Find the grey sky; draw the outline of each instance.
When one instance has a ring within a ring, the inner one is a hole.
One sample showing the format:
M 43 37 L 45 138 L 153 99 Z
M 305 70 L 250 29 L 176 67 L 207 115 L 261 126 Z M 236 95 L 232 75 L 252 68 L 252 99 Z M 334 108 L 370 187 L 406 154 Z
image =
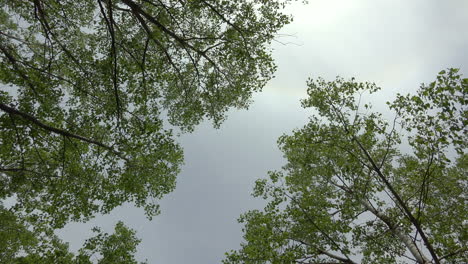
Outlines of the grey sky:
M 274 43 L 274 55 L 279 67 L 274 80 L 269 83 L 262 93 L 255 95 L 254 102 L 249 110 L 231 110 L 228 119 L 218 131 L 204 123 L 192 134 L 182 135 L 179 140 L 185 152 L 185 165 L 179 177 L 176 190 L 161 201 L 162 214 L 147 222 L 142 211 L 129 206 L 117 209 L 110 215 L 99 217 L 86 224 L 71 224 L 59 233 L 63 239 L 70 242 L 72 249 L 77 249 L 86 237 L 90 236 L 90 227 L 97 225 L 111 232 L 116 221 L 121 220 L 138 231 L 138 236 L 143 240 L 138 253 L 140 259 L 148 259 L 148 263 L 171 264 L 189 263 L 194 264 L 219 264 L 225 251 L 238 248 L 242 238 L 241 226 L 236 223 L 237 216 L 249 209 L 262 207 L 262 201 L 249 197 L 256 178 L 265 177 L 267 170 L 279 169 L 284 162 L 276 144 L 277 137 L 304 125 L 311 111 L 300 108 L 299 99 L 305 96 L 306 89 L 305 82 L 308 77 L 332 79 L 337 75 L 347 78 L 355 77 L 360 81 L 371 81 L 383 88 L 374 105 L 380 110 L 384 110 L 383 102 L 390 99 L 398 92 L 411 92 L 418 88 L 420 83 L 432 81 L 440 70 L 449 67 L 458 67 L 468 77 L 468 1 L 438 1 L 434 0 L 394 1 L 361 0 L 355 1 L 324 0 L 318 1 L 310 0 L 307 6 L 297 4 L 288 9 L 296 19 L 281 32 L 290 37 L 280 37 L 278 41 L 295 43 L 285 45 Z

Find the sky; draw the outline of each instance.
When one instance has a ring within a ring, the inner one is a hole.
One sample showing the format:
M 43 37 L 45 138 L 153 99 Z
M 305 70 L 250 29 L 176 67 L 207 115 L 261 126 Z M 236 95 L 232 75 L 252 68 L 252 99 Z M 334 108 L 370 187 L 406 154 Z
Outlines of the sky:
M 127 205 L 114 210 L 110 215 L 100 216 L 87 223 L 71 223 L 58 233 L 60 237 L 69 242 L 72 250 L 78 249 L 86 238 L 91 236 L 91 226 L 99 226 L 111 233 L 116 222 L 121 220 L 137 231 L 137 236 L 142 239 L 137 255 L 139 260 L 147 259 L 148 263 L 169 264 L 213 264 L 220 263 L 226 251 L 239 248 L 242 241 L 242 226 L 235 220 L 244 212 L 251 209 L 260 209 L 264 204 L 262 200 L 250 197 L 255 180 L 266 176 L 269 170 L 278 170 L 286 163 L 276 144 L 278 137 L 306 124 L 313 110 L 301 108 L 299 100 L 306 97 L 306 79 L 321 77 L 331 81 L 338 75 L 347 79 L 353 77 L 360 81 L 374 82 L 383 89 L 371 99 L 374 106 L 378 111 L 386 111 L 385 101 L 390 100 L 398 93 L 414 92 L 421 84 L 433 81 L 439 71 L 451 67 L 460 68 L 461 73 L 468 77 L 468 1 L 462 0 L 439 1 L 435 0 L 392 1 L 374 0 L 310 0 L 308 5 L 298 3 L 289 7 L 286 11 L 294 16 L 294 21 L 283 29 L 272 46 L 278 69 L 276 76 L 264 89 L 262 93 L 254 94 L 254 102 L 248 110 L 230 110 L 228 118 L 219 129 L 215 129 L 208 123 L 201 124 L 194 133 L 181 135 L 178 140 L 184 149 L 185 165 L 178 177 L 176 190 L 161 200 L 161 214 L 150 221 L 146 219 L 142 210 Z

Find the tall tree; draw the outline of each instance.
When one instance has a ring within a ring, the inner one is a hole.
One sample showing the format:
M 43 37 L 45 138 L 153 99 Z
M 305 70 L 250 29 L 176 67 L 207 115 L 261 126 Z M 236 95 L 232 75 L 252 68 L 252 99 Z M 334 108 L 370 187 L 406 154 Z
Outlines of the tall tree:
M 362 96 L 365 92 L 374 93 L 380 89 L 373 84 L 357 82 L 340 78 L 330 82 L 321 79 L 308 81 L 308 98 L 302 101 L 302 105 L 316 110 L 317 115 L 312 116 L 309 123 L 289 136 L 284 135 L 278 140 L 287 162 L 281 171 L 270 172 L 269 179 L 258 180 L 253 194 L 269 201 L 263 211 L 255 210 L 246 213 L 238 220 L 244 224 L 245 240 L 240 250 L 228 253 L 224 263 L 468 263 L 467 188 L 468 162 L 467 148 L 468 140 L 468 79 L 462 79 L 456 68 L 440 72 L 435 82 L 421 86 L 416 95 L 398 95 L 394 102 L 388 103 L 394 114 L 394 120 L 386 121 L 381 113 L 373 112 L 370 104 L 364 104 Z
M 216 127 L 223 121 L 227 109 L 231 107 L 244 108 L 248 106 L 252 93 L 260 90 L 271 77 L 275 69 L 268 46 L 277 31 L 292 19 L 281 12 L 289 0 L 253 1 L 197 0 L 186 1 L 174 0 L 34 0 L 22 1 L 0 0 L 0 200 L 12 197 L 16 203 L 11 210 L 26 215 L 33 215 L 57 228 L 72 220 L 87 220 L 96 213 L 106 213 L 125 202 L 132 202 L 144 208 L 149 218 L 158 212 L 156 200 L 174 189 L 176 176 L 182 162 L 182 150 L 174 141 L 172 132 L 163 126 L 163 117 L 184 131 L 190 131 L 205 118 L 211 119 Z

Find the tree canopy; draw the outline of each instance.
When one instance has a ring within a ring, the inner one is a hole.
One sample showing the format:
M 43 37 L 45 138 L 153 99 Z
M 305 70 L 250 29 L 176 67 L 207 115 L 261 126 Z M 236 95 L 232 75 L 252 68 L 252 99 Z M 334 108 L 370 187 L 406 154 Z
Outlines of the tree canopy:
M 216 127 L 223 121 L 227 109 L 231 107 L 244 108 L 248 106 L 252 93 L 260 90 L 272 76 L 275 69 L 268 44 L 272 41 L 277 31 L 292 19 L 281 12 L 288 1 L 237 1 L 203 0 L 182 1 L 170 0 L 97 0 L 72 1 L 42 0 L 20 1 L 0 0 L 0 199 L 12 198 L 16 202 L 12 210 L 37 217 L 55 227 L 61 227 L 70 220 L 87 220 L 96 213 L 107 213 L 124 202 L 131 202 L 144 208 L 149 218 L 158 212 L 157 200 L 174 189 L 175 179 L 183 160 L 182 150 L 174 141 L 172 131 L 163 125 L 164 118 L 184 131 L 190 131 L 205 118 L 212 120 Z
M 468 131 L 468 79 L 463 79 L 456 68 L 440 72 L 435 82 L 422 85 L 415 95 L 398 95 L 394 101 L 387 103 L 394 114 L 394 119 L 386 120 L 381 113 L 374 112 L 370 103 L 364 103 L 366 93 L 376 93 L 379 89 L 374 83 L 361 83 L 341 78 L 331 81 L 320 79 L 308 81 L 308 98 L 302 101 L 303 107 L 315 109 L 317 114 L 312 116 L 308 124 L 291 135 L 283 135 L 278 142 L 288 162 L 281 171 L 270 172 L 269 179 L 258 179 L 253 195 L 268 200 L 264 210 L 252 210 L 242 215 L 239 220 L 244 226 L 244 241 L 239 250 L 228 253 L 224 263 L 457 263 L 468 263 L 467 189 L 468 161 L 467 151 Z
M 143 208 L 149 218 L 158 213 L 158 200 L 175 188 L 176 177 L 183 161 L 183 153 L 166 121 L 183 132 L 190 132 L 204 119 L 211 120 L 217 128 L 225 118 L 225 112 L 230 108 L 247 108 L 253 93 L 260 91 L 276 70 L 269 45 L 279 29 L 292 20 L 282 10 L 290 0 L 260 0 L 238 1 L 210 0 L 34 0 L 22 1 L 0 0 L 0 206 L 2 260 L 12 259 L 18 263 L 72 263 L 75 258 L 52 232 L 71 221 L 86 221 L 98 213 L 104 214 L 127 201 Z M 91 240 L 75 259 L 81 263 L 93 252 L 102 255 L 102 263 L 133 263 L 134 243 L 133 232 L 119 224 L 116 228 L 116 236 L 126 234 L 121 243 L 112 235 Z M 107 254 L 109 249 L 122 247 L 118 253 Z
M 61 241 L 58 237 L 53 234 L 53 229 L 46 226 L 41 227 L 16 216 L 14 213 L 0 206 L 0 262 L 6 264 L 39 264 L 64 263 L 89 264 L 94 263 L 107 264 L 105 263 L 136 264 L 138 263 L 135 259 L 136 248 L 141 241 L 135 237 L 135 231 L 128 228 L 121 222 L 116 223 L 114 234 L 109 235 L 98 228 L 92 230 L 97 234 L 86 241 L 81 249 L 79 249 L 78 254 L 74 254 L 69 251 L 68 244 Z

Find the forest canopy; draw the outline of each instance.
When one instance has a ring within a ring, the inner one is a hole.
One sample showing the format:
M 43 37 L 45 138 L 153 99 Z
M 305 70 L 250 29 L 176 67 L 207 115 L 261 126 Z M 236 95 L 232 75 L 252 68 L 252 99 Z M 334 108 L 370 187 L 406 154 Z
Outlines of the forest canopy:
M 248 107 L 252 93 L 260 91 L 275 70 L 269 46 L 277 31 L 292 19 L 281 11 L 289 1 L 191 1 L 103 0 L 68 1 L 45 0 L 17 1 L 1 0 L 0 19 L 0 139 L 0 199 L 15 197 L 16 203 L 13 210 L 34 214 L 56 227 L 61 227 L 70 220 L 87 220 L 96 213 L 107 213 L 124 202 L 132 202 L 145 209 L 150 218 L 158 212 L 157 200 L 175 188 L 175 179 L 183 160 L 182 150 L 174 141 L 172 131 L 163 125 L 163 118 L 184 131 L 190 131 L 205 118 L 211 120 L 216 127 L 224 120 L 226 110 L 232 107 L 243 108 Z
M 276 70 L 270 47 L 280 29 L 293 20 L 284 10 L 291 0 L 28 0 L 22 1 L 0 0 L 0 263 L 138 263 L 135 255 L 139 241 L 135 231 L 118 221 L 112 235 L 94 227 L 94 234 L 74 253 L 55 233 L 72 221 L 87 221 L 98 214 L 107 214 L 125 202 L 143 209 L 149 219 L 159 213 L 158 200 L 175 189 L 176 178 L 183 164 L 183 151 L 177 142 L 176 134 L 194 131 L 201 122 L 210 121 L 216 129 L 225 120 L 228 110 L 247 108 L 254 93 L 261 91 Z M 225 263 L 468 263 L 467 201 L 468 83 L 456 68 L 440 72 L 435 81 L 421 86 L 415 95 L 398 95 L 388 106 L 393 115 L 389 120 L 386 113 L 375 112 L 365 97 L 380 90 L 375 84 L 340 78 L 330 82 L 320 78 L 307 81 L 308 97 L 302 101 L 303 107 L 313 109 L 316 113 L 304 127 L 277 140 L 287 162 L 281 170 L 270 172 L 268 179 L 257 180 L 253 195 L 265 199 L 267 206 L 262 210 L 248 211 L 238 219 L 244 226 L 244 240 L 240 249 L 227 253 Z
M 210 120 L 217 128 L 225 118 L 226 111 L 231 108 L 245 108 L 249 105 L 252 94 L 260 91 L 273 76 L 275 69 L 269 44 L 280 29 L 291 21 L 291 17 L 282 12 L 289 0 L 251 1 L 197 0 L 186 1 L 170 0 L 38 0 L 22 1 L 0 0 L 0 200 L 8 202 L 12 206 L 1 205 L 1 215 L 6 226 L 12 225 L 15 234 L 29 230 L 13 244 L 19 247 L 8 247 L 9 257 L 2 256 L 1 263 L 7 260 L 40 263 L 39 259 L 16 258 L 18 252 L 31 252 L 31 258 L 39 256 L 44 263 L 61 262 L 47 257 L 54 252 L 66 252 L 66 248 L 52 235 L 54 229 L 62 227 L 71 221 L 87 221 L 98 213 L 105 214 L 126 202 L 142 207 L 150 219 L 159 212 L 158 201 L 162 196 L 174 190 L 177 175 L 183 162 L 183 153 L 166 121 L 183 132 L 190 132 L 203 120 Z M 40 244 L 31 239 L 36 236 L 44 238 Z M 125 228 L 117 225 L 116 232 Z M 42 253 L 33 253 L 41 248 Z

